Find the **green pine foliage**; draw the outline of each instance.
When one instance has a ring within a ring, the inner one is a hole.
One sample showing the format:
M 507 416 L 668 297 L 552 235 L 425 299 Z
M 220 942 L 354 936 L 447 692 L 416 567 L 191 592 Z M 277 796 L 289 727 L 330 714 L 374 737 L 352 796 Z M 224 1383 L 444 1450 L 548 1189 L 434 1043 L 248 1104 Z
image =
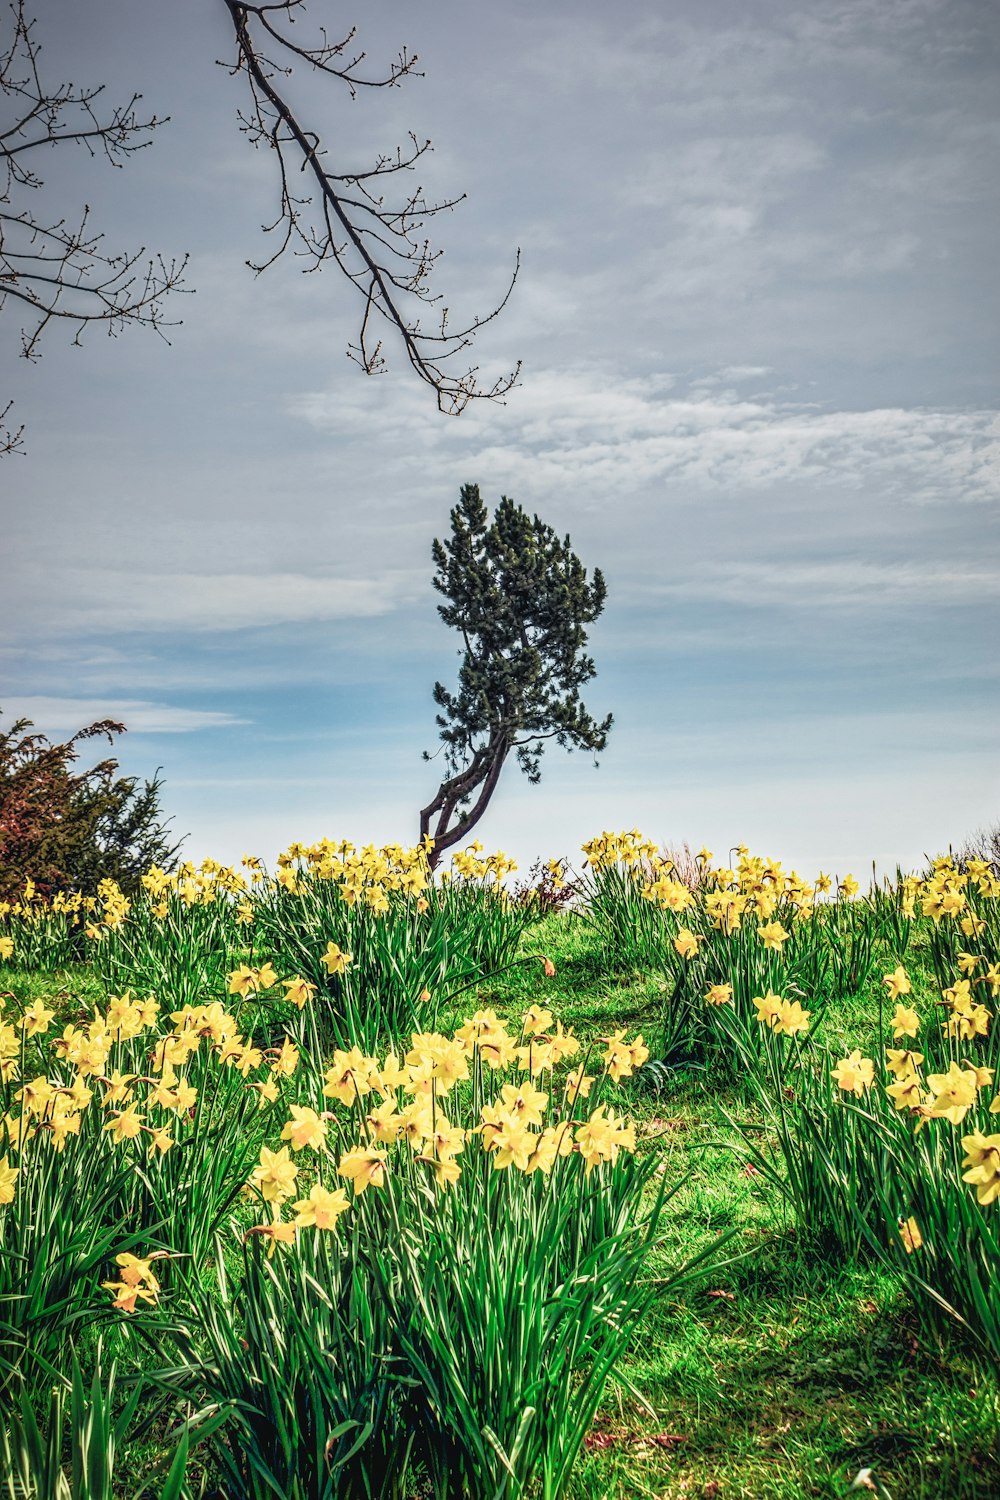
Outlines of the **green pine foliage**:
M 420 814 L 420 838 L 433 837 L 432 866 L 445 850 L 465 841 L 489 804 L 504 765 L 512 754 L 529 781 L 538 783 L 542 753 L 550 739 L 566 749 L 604 750 L 613 720 L 610 714 L 598 722 L 580 700 L 580 689 L 595 676 L 594 661 L 586 653 L 587 627 L 602 614 L 607 588 L 599 568 L 589 578 L 568 537 L 562 538 L 537 515 L 531 517 L 508 497 L 502 497 L 492 519 L 476 485 L 466 484 L 451 515 L 451 536 L 433 543 L 434 587 L 446 601 L 437 608 L 442 621 L 461 635 L 463 647 L 456 691 L 437 681 L 433 689 L 446 772 L 436 794 Z

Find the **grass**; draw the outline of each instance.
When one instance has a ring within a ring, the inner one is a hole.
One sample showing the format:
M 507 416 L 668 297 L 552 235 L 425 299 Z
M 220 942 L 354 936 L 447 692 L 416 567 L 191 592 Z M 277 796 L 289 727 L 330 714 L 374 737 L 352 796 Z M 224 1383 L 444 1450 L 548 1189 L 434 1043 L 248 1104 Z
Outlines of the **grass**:
M 1000 1387 L 975 1363 L 957 1335 L 940 1344 L 929 1340 L 892 1273 L 866 1262 L 835 1268 L 797 1239 L 780 1204 L 741 1162 L 719 1108 L 747 1109 L 734 1083 L 682 1059 L 667 1068 L 650 1069 L 619 1085 L 617 1103 L 635 1120 L 643 1150 L 660 1153 L 672 1181 L 682 1166 L 689 1179 L 668 1208 L 659 1253 L 665 1266 L 697 1252 L 721 1233 L 733 1236 L 709 1281 L 682 1301 L 662 1298 L 639 1330 L 603 1405 L 572 1484 L 574 1500 L 653 1496 L 660 1500 L 792 1500 L 872 1492 L 898 1500 L 994 1500 L 1000 1492 Z M 663 989 L 660 976 L 618 967 L 584 919 L 561 913 L 530 928 L 523 943 L 524 960 L 480 988 L 476 1000 L 513 1019 L 531 1002 L 545 1003 L 586 1041 L 613 1029 L 643 1030 L 655 1060 Z M 44 996 L 68 1021 L 106 998 L 92 971 L 83 964 L 46 975 L 0 968 L 0 986 L 22 1003 Z M 878 1018 L 881 967 L 859 992 L 830 1007 L 823 1024 L 827 1039 L 847 1041 Z M 917 1000 L 935 991 L 925 947 L 913 946 L 906 957 Z M 152 1451 L 145 1447 L 130 1457 L 136 1484 Z M 545 977 L 540 955 L 553 960 L 556 975 Z M 446 1031 L 458 1017 L 441 1014 L 438 1025 Z
M 928 1343 L 893 1275 L 869 1264 L 834 1271 L 799 1244 L 780 1209 L 737 1162 L 718 1107 L 743 1103 L 731 1090 L 722 1093 L 702 1071 L 681 1064 L 653 1091 L 640 1074 L 620 1086 L 621 1102 L 645 1136 L 646 1148 L 661 1151 L 669 1164 L 681 1156 L 692 1175 L 671 1206 L 662 1249 L 665 1262 L 697 1251 L 714 1235 L 736 1228 L 729 1262 L 685 1304 L 657 1304 L 620 1369 L 621 1378 L 592 1435 L 571 1494 L 583 1500 L 638 1496 L 764 1500 L 849 1496 L 855 1477 L 865 1468 L 894 1500 L 992 1500 L 1000 1491 L 1000 1387 L 973 1364 L 957 1337 L 944 1349 Z M 610 1028 L 644 1028 L 654 1056 L 662 989 L 656 976 L 618 970 L 583 920 L 562 916 L 548 919 L 528 935 L 531 947 L 552 959 L 557 975 L 545 980 L 535 967 L 522 967 L 488 997 L 507 1015 L 540 998 L 583 1035 Z M 879 969 L 861 990 L 827 1012 L 823 1031 L 832 1042 L 862 1034 L 877 1020 L 882 992 Z M 916 999 L 936 993 L 925 946 L 913 946 L 906 957 Z

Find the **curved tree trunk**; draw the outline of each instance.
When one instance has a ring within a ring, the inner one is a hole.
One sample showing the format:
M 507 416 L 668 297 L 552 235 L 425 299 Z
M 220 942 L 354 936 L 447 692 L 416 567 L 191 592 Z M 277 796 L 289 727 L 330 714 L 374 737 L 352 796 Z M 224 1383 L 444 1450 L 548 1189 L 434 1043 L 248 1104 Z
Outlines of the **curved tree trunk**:
M 486 747 L 476 752 L 469 767 L 442 783 L 436 795 L 420 813 L 420 838 L 431 836 L 433 845 L 428 854 L 428 862 L 432 871 L 436 868 L 443 853 L 466 838 L 485 812 L 496 788 L 503 765 L 511 749 L 510 736 L 500 734 Z M 457 808 L 466 806 L 479 787 L 474 804 L 453 823 Z

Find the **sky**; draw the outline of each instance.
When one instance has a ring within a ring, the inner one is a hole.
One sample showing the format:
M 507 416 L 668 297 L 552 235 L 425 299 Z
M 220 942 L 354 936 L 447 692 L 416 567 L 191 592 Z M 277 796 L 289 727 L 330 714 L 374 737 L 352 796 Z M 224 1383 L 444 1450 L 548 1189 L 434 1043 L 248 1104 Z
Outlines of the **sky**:
M 388 340 L 389 373 L 368 379 L 344 356 L 360 320 L 358 298 L 333 268 L 307 277 L 288 259 L 255 278 L 277 200 L 273 163 L 239 134 L 244 85 L 215 63 L 230 54 L 222 0 L 46 0 L 36 6 L 47 77 L 105 84 L 112 101 L 134 92 L 169 121 L 121 172 L 63 147 L 44 164 L 46 198 L 72 217 L 86 201 L 109 246 L 189 254 L 188 295 L 174 297 L 169 344 L 142 329 L 70 342 L 52 330 L 35 365 L 18 359 L 18 312 L 0 318 L 0 408 L 11 394 L 28 452 L 1 460 L 0 724 L 23 713 L 56 738 L 107 715 L 129 725 L 117 751 L 127 773 L 163 772 L 163 804 L 191 857 L 273 856 L 293 839 L 416 840 L 418 810 L 437 789 L 433 681 L 454 682 L 458 640 L 437 617 L 430 551 L 466 481 L 542 515 L 608 583 L 607 606 L 589 635 L 598 673 L 583 695 L 594 717 L 616 716 L 601 759 L 549 749 L 536 787 L 509 765 L 477 836 L 521 861 L 568 854 L 601 829 L 638 827 L 657 843 L 707 844 L 721 858 L 739 840 L 803 872 L 906 868 L 1000 820 L 1000 328 L 996 246 L 1000 239 L 1000 10 L 989 0 L 661 0 L 351 5 L 311 0 L 299 28 L 353 24 L 375 67 L 409 46 L 425 75 L 354 100 L 304 77 L 290 80 L 337 160 L 360 165 L 413 132 L 435 144 L 419 175 L 428 193 L 468 197 L 428 227 L 444 253 L 434 276 L 454 315 L 486 311 L 503 292 L 519 248 L 522 268 L 508 306 L 474 351 L 486 380 L 522 361 L 520 384 L 506 400 L 445 417 Z

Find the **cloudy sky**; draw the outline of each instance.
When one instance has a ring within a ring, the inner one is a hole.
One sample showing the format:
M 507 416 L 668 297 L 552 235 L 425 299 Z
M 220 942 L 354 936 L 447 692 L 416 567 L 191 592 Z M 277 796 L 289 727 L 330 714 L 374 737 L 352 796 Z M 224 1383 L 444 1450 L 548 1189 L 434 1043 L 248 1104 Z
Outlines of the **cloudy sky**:
M 741 839 L 808 872 L 913 863 L 1000 818 L 998 285 L 1000 13 L 989 0 L 639 0 L 613 7 L 595 0 L 349 4 L 310 0 L 306 20 L 342 29 L 355 20 L 374 65 L 409 45 L 426 76 L 352 102 L 329 88 L 307 93 L 332 156 L 353 166 L 412 131 L 435 142 L 419 178 L 429 193 L 469 195 L 431 227 L 446 253 L 435 273 L 454 315 L 485 310 L 503 290 L 519 246 L 523 268 L 508 308 L 476 346 L 484 378 L 523 360 L 521 385 L 506 401 L 444 418 L 389 343 L 390 374 L 368 380 L 344 357 L 360 308 L 335 271 L 304 277 L 290 261 L 255 279 L 244 264 L 266 250 L 260 226 L 275 215 L 273 163 L 238 133 L 242 85 L 214 64 L 229 53 L 222 0 L 47 0 L 38 6 L 47 76 L 105 84 L 172 119 L 122 172 L 64 150 L 45 162 L 46 192 L 70 217 L 87 201 L 110 246 L 190 253 L 189 297 L 176 297 L 169 346 L 141 329 L 74 348 L 54 330 L 36 366 L 19 361 L 17 310 L 0 319 L 0 408 L 10 392 L 27 430 L 27 456 L 0 460 L 4 558 L 0 706 L 59 736 L 100 714 L 123 718 L 122 766 L 143 775 L 163 766 L 166 804 L 192 855 L 273 854 L 293 837 L 415 838 L 417 810 L 435 789 L 432 683 L 456 670 L 455 642 L 436 615 L 429 550 L 466 480 L 541 513 L 608 582 L 608 604 L 590 639 L 598 670 L 585 701 L 617 721 L 601 763 L 551 750 L 536 788 L 509 767 L 479 834 L 521 858 L 568 853 L 599 829 L 637 825 L 653 838 L 726 849 Z

